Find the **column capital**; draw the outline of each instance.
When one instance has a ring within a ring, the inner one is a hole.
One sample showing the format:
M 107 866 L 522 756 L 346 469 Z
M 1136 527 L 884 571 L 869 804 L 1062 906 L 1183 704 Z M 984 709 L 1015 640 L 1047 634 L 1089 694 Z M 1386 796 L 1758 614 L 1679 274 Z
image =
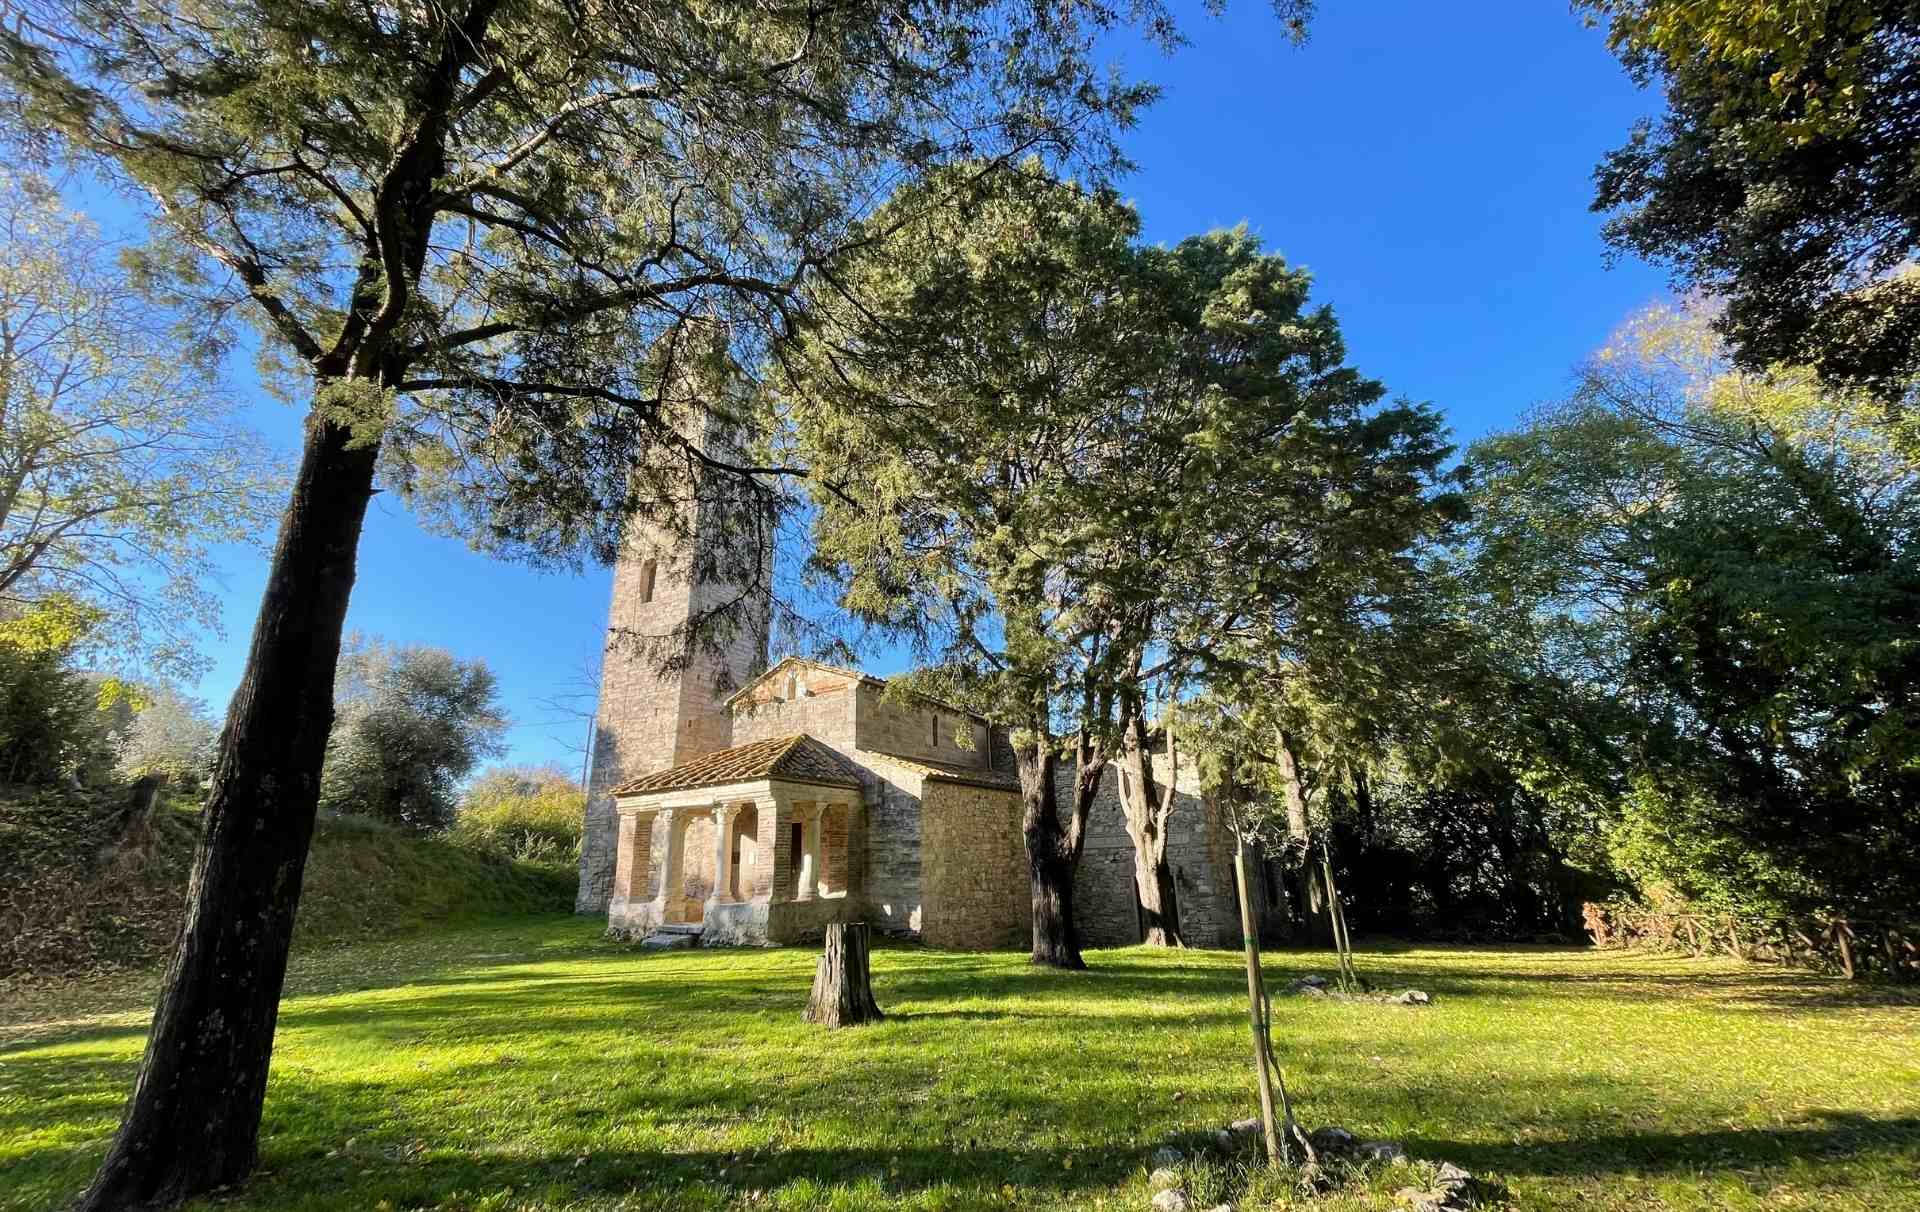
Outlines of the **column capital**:
M 730 824 L 738 816 L 742 806 L 739 802 L 729 802 L 715 801 L 712 806 L 712 810 L 716 823 L 722 826 Z
M 826 806 L 820 802 L 816 800 L 792 804 L 790 809 L 796 817 L 803 822 L 811 822 L 819 820 Z

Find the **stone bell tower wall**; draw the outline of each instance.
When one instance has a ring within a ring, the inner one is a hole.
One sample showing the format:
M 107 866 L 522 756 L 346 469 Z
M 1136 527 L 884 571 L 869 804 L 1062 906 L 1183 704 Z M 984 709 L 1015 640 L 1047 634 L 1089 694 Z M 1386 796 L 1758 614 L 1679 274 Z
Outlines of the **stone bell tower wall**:
M 765 664 L 770 614 L 766 602 L 747 603 L 745 621 L 713 647 L 702 644 L 680 654 L 679 668 L 660 668 L 669 646 L 636 644 L 633 637 L 673 637 L 695 616 L 735 604 L 743 591 L 730 583 L 696 580 L 692 572 L 700 554 L 677 549 L 663 529 L 641 526 L 634 530 L 615 569 L 603 659 L 576 912 L 605 913 L 611 893 L 616 841 L 611 789 L 640 775 L 667 769 L 732 745 L 731 720 L 722 701 Z M 697 501 L 687 507 L 695 513 L 688 528 L 696 544 L 721 542 Z M 771 558 L 770 542 L 763 554 L 763 567 Z

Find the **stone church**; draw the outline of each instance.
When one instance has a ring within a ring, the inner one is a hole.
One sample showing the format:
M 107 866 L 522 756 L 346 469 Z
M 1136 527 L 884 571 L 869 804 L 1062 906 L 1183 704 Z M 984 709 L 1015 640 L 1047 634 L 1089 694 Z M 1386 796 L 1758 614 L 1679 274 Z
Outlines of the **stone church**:
M 856 921 L 944 948 L 1026 947 L 1031 941 L 1030 894 L 1018 783 L 1005 730 L 942 702 L 885 694 L 886 682 L 869 674 L 795 657 L 766 664 L 767 625 L 743 628 L 718 655 L 700 655 L 669 675 L 611 640 L 618 631 L 664 636 L 731 589 L 690 584 L 638 546 L 615 570 L 582 856 L 578 912 L 606 915 L 611 932 L 629 938 L 660 932 L 697 934 L 705 944 L 781 944 L 817 938 L 830 921 Z M 1182 769 L 1167 848 L 1181 926 L 1190 945 L 1239 945 L 1231 836 L 1199 796 L 1190 769 Z M 1141 940 L 1142 919 L 1114 768 L 1109 770 L 1091 815 L 1075 888 L 1075 915 L 1085 946 L 1125 945 Z M 1254 893 L 1263 911 L 1279 905 L 1277 874 L 1261 870 Z

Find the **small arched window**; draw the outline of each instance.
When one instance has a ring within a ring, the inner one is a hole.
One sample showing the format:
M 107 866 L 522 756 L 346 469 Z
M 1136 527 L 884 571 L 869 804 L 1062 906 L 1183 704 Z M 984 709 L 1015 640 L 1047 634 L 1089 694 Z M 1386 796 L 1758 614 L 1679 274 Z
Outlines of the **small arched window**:
M 799 680 L 796 672 L 790 671 L 787 677 L 785 698 L 790 701 L 799 698 Z
M 657 570 L 657 560 L 649 559 L 643 564 L 641 572 L 639 597 L 640 603 L 649 603 L 653 600 L 654 594 Z

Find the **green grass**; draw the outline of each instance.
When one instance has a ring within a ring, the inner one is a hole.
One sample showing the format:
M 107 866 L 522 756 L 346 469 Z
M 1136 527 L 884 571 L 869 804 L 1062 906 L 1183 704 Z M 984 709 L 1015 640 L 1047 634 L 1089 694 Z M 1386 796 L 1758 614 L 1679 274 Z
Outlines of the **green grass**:
M 1147 1153 L 1166 1137 L 1251 1113 L 1242 973 L 1228 952 L 1097 951 L 1080 975 L 1031 969 L 1021 956 L 883 948 L 873 962 L 884 1024 L 829 1033 L 799 1021 L 814 956 L 805 950 L 647 954 L 601 941 L 593 921 L 560 918 L 476 925 L 297 955 L 281 1022 L 258 1178 L 219 1204 L 236 1209 L 406 1208 L 1145 1209 Z M 1920 1003 L 1910 996 L 1733 963 L 1543 948 L 1419 948 L 1362 953 L 1362 970 L 1377 982 L 1428 988 L 1437 1004 L 1424 1009 L 1285 998 L 1275 1002 L 1279 1041 L 1305 1121 L 1401 1140 L 1418 1159 L 1448 1159 L 1501 1183 L 1513 1207 L 1583 1209 L 1894 1209 L 1920 1206 Z M 55 1207 L 83 1186 L 115 1123 L 142 1044 L 150 972 L 85 991 L 31 991 L 0 1007 L 0 1210 Z M 1196 1194 L 1251 1206 L 1305 1206 L 1279 1181 L 1216 1162 L 1191 1175 Z M 1418 1166 L 1362 1173 L 1313 1207 L 1392 1208 L 1394 1190 L 1419 1183 Z M 1326 967 L 1318 955 L 1271 955 L 1276 980 Z

